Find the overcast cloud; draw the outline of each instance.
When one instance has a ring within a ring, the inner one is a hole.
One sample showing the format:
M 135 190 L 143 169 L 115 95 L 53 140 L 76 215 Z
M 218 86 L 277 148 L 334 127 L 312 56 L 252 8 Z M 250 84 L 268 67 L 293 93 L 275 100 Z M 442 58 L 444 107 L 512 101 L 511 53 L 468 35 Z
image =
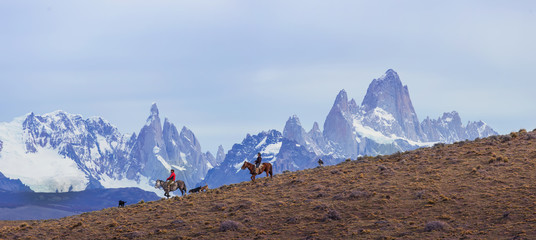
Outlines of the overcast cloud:
M 420 121 L 427 117 L 437 118 L 444 112 L 459 111 L 463 122 L 482 120 L 502 134 L 525 128 L 529 130 L 536 128 L 535 94 L 536 84 L 536 3 L 532 1 L 204 1 L 0 1 L 0 121 L 5 122 L 30 112 L 42 115 L 59 109 L 86 117 L 102 116 L 125 133 L 138 132 L 148 116 L 151 104 L 156 101 L 162 119 L 166 117 L 180 128 L 185 125 L 196 134 L 204 150 L 214 152 L 221 143 L 227 151 L 247 134 L 272 129 L 282 130 L 289 116 L 297 114 L 307 132 L 315 121 L 322 126 L 338 92 L 343 89 L 360 104 L 370 82 L 391 68 L 398 72 L 404 85 L 408 85 L 412 101 Z

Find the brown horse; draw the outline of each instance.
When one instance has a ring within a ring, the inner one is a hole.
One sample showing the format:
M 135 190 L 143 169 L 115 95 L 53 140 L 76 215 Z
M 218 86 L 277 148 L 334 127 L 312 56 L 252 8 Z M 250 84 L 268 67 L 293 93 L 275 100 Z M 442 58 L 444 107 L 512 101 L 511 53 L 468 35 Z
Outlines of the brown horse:
M 241 168 L 242 170 L 249 169 L 251 175 L 251 179 L 254 183 L 255 179 L 255 176 L 264 173 L 262 172 L 266 172 L 266 176 L 270 175 L 270 178 L 272 178 L 273 174 L 272 169 L 272 165 L 269 163 L 262 163 L 260 167 L 257 169 L 257 173 L 255 170 L 255 165 L 245 161 Z

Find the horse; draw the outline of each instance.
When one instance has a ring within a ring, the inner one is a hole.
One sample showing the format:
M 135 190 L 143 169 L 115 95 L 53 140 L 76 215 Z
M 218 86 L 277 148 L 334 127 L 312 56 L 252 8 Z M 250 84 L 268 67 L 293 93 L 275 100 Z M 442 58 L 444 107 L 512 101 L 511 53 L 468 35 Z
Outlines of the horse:
M 251 175 L 251 179 L 254 183 L 255 179 L 255 176 L 264 173 L 262 172 L 266 172 L 266 176 L 267 178 L 269 174 L 271 179 L 273 175 L 272 166 L 270 163 L 262 163 L 260 167 L 256 170 L 255 165 L 245 161 L 241 168 L 242 170 L 249 169 Z
M 166 181 L 161 180 L 157 180 L 155 186 L 155 188 L 160 188 L 160 187 L 164 189 L 165 193 L 164 195 L 168 198 L 170 197 L 169 193 L 170 191 L 174 191 L 178 189 L 181 191 L 182 197 L 186 191 L 186 187 L 184 182 L 180 180 L 177 180 L 170 184 L 170 189 L 168 189 Z

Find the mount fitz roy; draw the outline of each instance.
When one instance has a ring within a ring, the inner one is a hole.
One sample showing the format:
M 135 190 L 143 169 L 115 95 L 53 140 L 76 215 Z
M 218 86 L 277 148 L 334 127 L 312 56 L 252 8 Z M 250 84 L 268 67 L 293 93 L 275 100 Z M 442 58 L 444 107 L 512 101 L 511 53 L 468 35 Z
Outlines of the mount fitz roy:
M 323 132 L 316 121 L 309 133 L 303 128 L 297 116 L 291 116 L 286 122 L 283 133 L 276 130 L 272 130 L 252 136 L 248 134 L 242 143 L 234 145 L 222 163 L 208 172 L 205 181 L 212 187 L 249 180 L 249 173 L 240 169 L 244 161 L 252 162 L 259 151 L 263 157 L 263 161 L 273 163 L 275 174 L 287 170 L 293 171 L 318 166 L 317 162 L 320 157 L 327 164 L 336 164 L 348 158 L 355 159 L 359 156 L 366 155 L 372 156 L 410 150 L 431 145 L 438 142 L 451 143 L 459 141 L 485 137 L 498 134 L 483 121 L 469 122 L 464 126 L 458 113 L 454 111 L 447 113 L 437 119 L 427 118 L 420 123 L 412 104 L 407 86 L 403 86 L 398 74 L 390 68 L 383 76 L 372 81 L 362 102 L 359 106 L 354 99 L 349 100 L 345 90 L 340 91 L 324 123 Z
M 498 134 L 482 121 L 463 124 L 457 112 L 449 112 L 436 119 L 427 118 L 420 123 L 412 105 L 407 86 L 403 86 L 397 73 L 390 69 L 381 77 L 372 81 L 362 102 L 359 106 L 353 98 L 349 100 L 345 89 L 339 92 L 321 130 L 319 124 L 315 122 L 311 130 L 306 132 L 297 116 L 289 117 L 282 132 L 275 130 L 264 131 L 254 135 L 248 134 L 242 142 L 235 144 L 226 154 L 221 145 L 215 157 L 209 152 L 203 153 L 200 144 L 192 131 L 184 127 L 180 131 L 166 118 L 162 124 L 156 104 L 152 104 L 147 121 L 138 134 L 126 135 L 119 132 L 116 127 L 99 117 L 84 119 L 80 116 L 58 111 L 40 116 L 31 113 L 8 123 L 0 123 L 0 191 L 64 192 L 106 188 L 137 187 L 147 191 L 154 191 L 154 180 L 166 178 L 169 174 L 170 169 L 174 169 L 178 179 L 183 180 L 189 189 L 202 183 L 207 183 L 211 189 L 221 185 L 250 180 L 249 173 L 240 169 L 244 161 L 253 162 L 260 151 L 264 162 L 272 162 L 275 173 L 316 167 L 319 157 L 327 164 L 336 164 L 348 158 L 354 159 L 363 155 L 389 154 L 431 145 L 437 142 L 448 143 Z
M 185 127 L 179 132 L 175 126 L 166 119 L 162 127 L 157 106 L 153 103 L 147 121 L 138 134 L 126 135 L 120 133 L 116 127 L 99 117 L 84 119 L 80 116 L 58 111 L 40 116 L 31 113 L 7 123 L 0 123 L 0 191 L 70 192 L 91 189 L 137 187 L 147 191 L 158 192 L 153 187 L 156 179 L 165 179 L 170 173 L 170 169 L 174 168 L 178 179 L 184 180 L 187 185 L 192 187 L 203 179 L 208 170 L 222 161 L 225 155 L 221 145 L 216 158 L 210 152 L 202 153 L 200 144 L 191 130 Z

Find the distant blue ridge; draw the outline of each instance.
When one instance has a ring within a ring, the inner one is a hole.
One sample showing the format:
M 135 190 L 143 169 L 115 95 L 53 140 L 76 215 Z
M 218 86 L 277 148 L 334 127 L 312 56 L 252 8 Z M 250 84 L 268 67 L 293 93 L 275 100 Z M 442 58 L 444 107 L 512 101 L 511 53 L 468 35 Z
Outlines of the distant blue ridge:
M 155 193 L 142 190 L 138 188 L 117 188 L 113 189 L 94 189 L 77 192 L 55 193 L 14 192 L 0 192 L 0 220 L 37 220 L 59 218 L 72 215 L 80 214 L 86 212 L 95 211 L 111 207 L 118 207 L 118 200 L 126 201 L 126 205 L 135 204 L 142 200 L 147 201 L 152 201 L 160 199 Z

